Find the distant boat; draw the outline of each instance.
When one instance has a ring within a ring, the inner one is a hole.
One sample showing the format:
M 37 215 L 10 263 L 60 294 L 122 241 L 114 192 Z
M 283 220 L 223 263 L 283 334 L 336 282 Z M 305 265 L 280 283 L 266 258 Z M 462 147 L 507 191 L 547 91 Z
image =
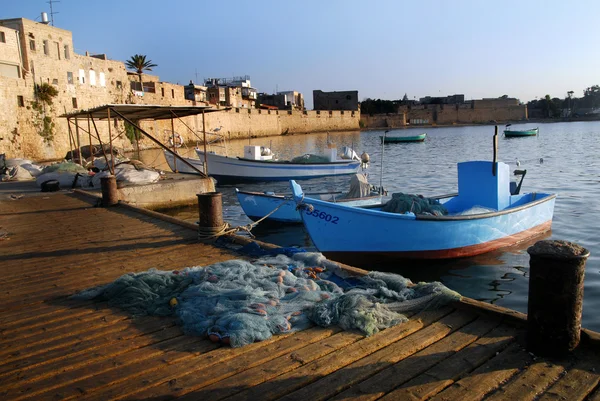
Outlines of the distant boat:
M 505 137 L 519 137 L 530 136 L 534 136 L 538 135 L 539 128 L 537 127 L 535 128 L 524 130 L 513 130 L 505 129 L 504 132 Z M 507 127 L 509 126 L 511 125 L 507 125 Z
M 411 142 L 421 142 L 425 140 L 427 135 L 426 133 L 422 133 L 422 134 L 411 136 L 380 136 L 382 143 L 388 143 Z
M 239 202 L 244 212 L 251 220 L 255 221 L 259 220 L 268 215 L 265 221 L 294 224 L 301 224 L 302 220 L 299 212 L 296 208 L 296 203 L 291 195 L 276 194 L 272 192 L 260 192 L 242 191 L 237 188 L 235 190 Z M 357 174 L 352 177 L 350 191 L 345 193 L 340 192 L 328 193 L 307 194 L 308 196 L 325 201 L 357 207 L 381 204 L 384 196 L 372 190 L 363 174 Z

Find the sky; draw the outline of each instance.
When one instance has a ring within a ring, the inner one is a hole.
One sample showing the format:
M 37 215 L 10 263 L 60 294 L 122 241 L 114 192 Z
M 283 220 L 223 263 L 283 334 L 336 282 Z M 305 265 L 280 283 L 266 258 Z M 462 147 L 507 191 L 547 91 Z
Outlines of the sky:
M 249 75 L 253 86 L 260 92 L 295 90 L 303 93 L 308 109 L 312 108 L 312 90 L 319 89 L 325 91 L 359 90 L 359 99 L 400 99 L 406 94 L 410 98 L 464 94 L 466 100 L 507 95 L 525 102 L 546 96 L 564 98 L 571 89 L 576 97 L 581 97 L 585 88 L 600 83 L 600 22 L 600 0 L 563 0 L 435 0 L 419 1 L 397 0 L 301 0 L 219 1 L 191 0 L 62 0 L 53 2 L 54 26 L 72 31 L 75 53 L 105 53 L 110 59 L 124 61 L 136 54 L 143 54 L 157 65 L 152 72 L 163 81 L 182 84 L 202 82 L 204 78 Z M 51 13 L 48 0 L 0 0 L 0 19 L 23 18 L 39 21 L 41 12 Z

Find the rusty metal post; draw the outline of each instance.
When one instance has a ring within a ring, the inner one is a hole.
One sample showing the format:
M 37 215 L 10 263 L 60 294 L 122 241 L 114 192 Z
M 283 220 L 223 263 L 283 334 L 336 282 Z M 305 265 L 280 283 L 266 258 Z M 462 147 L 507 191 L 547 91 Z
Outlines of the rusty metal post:
M 204 158 L 204 172 L 208 177 L 208 167 L 207 158 L 208 160 L 207 149 L 206 129 L 205 120 L 205 112 L 206 111 L 202 110 L 202 114 L 203 134 L 203 138 Z
M 111 125 L 112 121 L 111 116 L 110 110 L 111 112 L 110 106 L 107 110 L 108 127 L 109 139 L 109 146 L 111 155 L 110 170 L 111 174 L 114 175 L 115 173 L 115 169 L 114 171 L 115 164 L 114 160 L 115 158 L 115 154 L 113 150 L 113 145 L 112 136 Z
M 171 118 L 171 138 L 173 150 L 173 153 L 177 153 L 176 143 L 175 140 L 175 136 L 174 121 L 172 117 Z M 174 168 L 174 172 L 178 173 L 177 164 L 177 159 L 175 158 L 173 158 Z
M 101 206 L 106 207 L 113 206 L 117 204 L 119 199 L 117 188 L 116 178 L 113 174 L 105 177 L 101 177 L 101 185 L 102 199 Z
M 79 130 L 78 119 L 76 116 L 75 121 L 75 129 L 76 135 L 77 149 L 79 156 L 79 164 L 82 166 L 84 166 L 82 153 L 81 148 L 80 135 Z
M 89 146 L 90 158 L 93 164 L 94 157 L 94 153 L 92 147 L 92 138 L 90 120 L 90 116 L 88 115 L 87 117 L 89 142 Z
M 551 240 L 539 241 L 528 249 L 530 257 L 530 268 L 527 331 L 527 350 L 539 356 L 564 356 L 576 348 L 579 344 L 581 331 L 581 320 L 583 301 L 583 286 L 586 261 L 589 255 L 588 250 L 576 244 L 565 241 Z
M 222 194 L 219 192 L 208 192 L 210 193 L 197 194 L 199 215 L 199 239 L 210 239 L 211 236 L 223 229 L 224 225 L 222 210 Z

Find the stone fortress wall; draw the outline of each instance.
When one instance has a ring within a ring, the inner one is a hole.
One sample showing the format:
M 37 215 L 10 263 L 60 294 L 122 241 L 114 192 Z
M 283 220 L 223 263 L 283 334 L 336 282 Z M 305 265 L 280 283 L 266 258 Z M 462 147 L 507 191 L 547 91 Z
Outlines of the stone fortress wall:
M 193 101 L 185 99 L 184 86 L 160 81 L 158 76 L 142 74 L 144 91 L 131 89 L 139 80 L 138 74 L 127 72 L 123 62 L 110 60 L 104 55 L 74 54 L 72 32 L 45 24 L 21 18 L 0 21 L 0 39 L 5 38 L 4 42 L 0 41 L 0 153 L 6 153 L 9 158 L 22 157 L 38 160 L 61 159 L 73 146 L 89 144 L 88 122 L 79 120 L 79 141 L 73 124 L 70 135 L 66 118 L 59 116 L 78 110 L 84 110 L 107 104 L 193 105 Z M 359 111 L 274 111 L 240 108 L 234 108 L 206 115 L 206 130 L 223 127 L 220 132 L 230 138 L 258 137 L 301 133 L 359 129 Z M 174 129 L 190 142 L 202 137 L 202 117 L 196 116 L 174 121 Z M 171 128 L 171 121 L 142 121 L 141 127 L 159 140 L 167 142 Z M 59 92 L 50 105 L 39 104 L 34 85 L 43 83 L 51 85 Z M 123 122 L 116 122 L 113 128 L 113 144 L 128 151 L 135 147 L 124 134 L 125 128 Z M 108 142 L 108 124 L 104 121 L 96 121 L 102 142 Z M 141 138 L 140 148 L 157 146 L 147 138 Z M 43 122 L 45 118 L 52 127 L 51 136 L 44 129 Z M 94 126 L 90 124 L 91 131 L 95 134 Z M 189 132 L 188 127 L 195 131 L 195 135 Z M 95 145 L 98 139 L 91 139 Z

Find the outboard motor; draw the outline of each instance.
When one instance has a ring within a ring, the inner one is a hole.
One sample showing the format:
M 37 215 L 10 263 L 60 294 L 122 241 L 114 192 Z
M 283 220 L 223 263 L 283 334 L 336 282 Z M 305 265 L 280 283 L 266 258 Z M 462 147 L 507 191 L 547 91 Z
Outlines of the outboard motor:
M 340 155 L 341 160 L 342 159 L 349 160 L 360 160 L 357 154 L 352 148 L 344 146 Z

